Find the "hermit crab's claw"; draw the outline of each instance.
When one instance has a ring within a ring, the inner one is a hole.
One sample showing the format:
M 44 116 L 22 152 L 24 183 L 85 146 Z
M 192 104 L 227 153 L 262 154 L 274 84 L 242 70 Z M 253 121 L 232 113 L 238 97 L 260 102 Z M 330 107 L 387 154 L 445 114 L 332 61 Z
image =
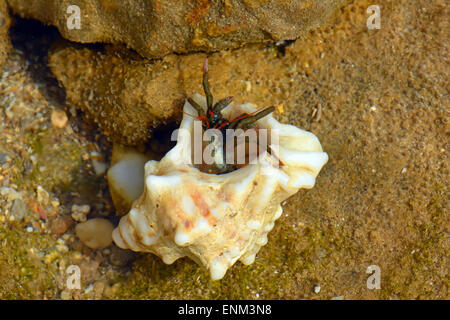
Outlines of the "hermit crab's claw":
M 204 63 L 203 72 L 203 86 L 206 97 L 207 105 L 207 114 L 209 110 L 212 110 L 213 97 L 211 93 L 209 88 L 208 77 L 208 58 L 206 58 Z

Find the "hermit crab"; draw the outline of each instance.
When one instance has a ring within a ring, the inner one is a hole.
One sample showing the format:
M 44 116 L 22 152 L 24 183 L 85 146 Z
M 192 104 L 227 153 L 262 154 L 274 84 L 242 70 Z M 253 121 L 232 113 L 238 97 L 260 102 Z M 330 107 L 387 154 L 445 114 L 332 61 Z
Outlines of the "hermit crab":
M 236 117 L 230 120 L 225 119 L 222 114 L 222 110 L 230 105 L 233 99 L 230 95 L 218 101 L 213 105 L 213 97 L 209 88 L 208 75 L 208 59 L 205 59 L 203 70 L 203 87 L 206 98 L 206 112 L 202 106 L 193 99 L 188 96 L 187 100 L 192 107 L 194 107 L 198 114 L 198 117 L 184 111 L 184 113 L 201 121 L 203 130 L 214 130 L 219 131 L 219 137 L 229 137 L 230 134 L 235 135 L 237 129 L 244 135 L 246 130 L 254 127 L 255 122 L 273 112 L 276 109 L 272 106 L 262 110 L 258 110 L 251 113 L 243 113 Z M 236 170 L 235 159 L 230 160 L 231 164 L 226 161 L 225 143 L 222 140 L 214 144 L 217 135 L 211 135 L 209 142 L 213 144 L 212 155 L 214 162 L 214 167 L 207 169 L 209 173 L 225 173 Z M 249 143 L 249 136 L 245 136 L 245 143 Z M 235 142 L 234 135 L 231 144 Z
M 208 64 L 204 62 L 203 85 L 206 97 L 196 94 L 185 102 L 181 124 L 175 133 L 176 145 L 158 161 L 134 154 L 117 160 L 107 173 L 110 186 L 116 196 L 127 195 L 129 210 L 113 233 L 113 239 L 119 247 L 135 251 L 153 253 L 169 264 L 182 257 L 188 257 L 206 269 L 214 280 L 223 278 L 230 267 L 238 260 L 245 264 L 251 264 L 261 247 L 267 243 L 267 235 L 282 212 L 281 203 L 302 188 L 313 188 L 316 176 L 328 159 L 315 135 L 294 126 L 278 122 L 273 116 L 271 107 L 260 111 L 253 104 L 231 105 L 232 98 L 228 97 L 214 103 L 208 84 Z M 237 144 L 223 145 L 220 135 L 227 136 L 239 130 L 243 131 L 244 164 L 235 164 Z M 213 159 L 209 164 L 197 163 L 199 153 Z M 144 169 L 136 170 L 136 163 L 142 163 Z M 196 130 L 201 133 L 200 144 L 196 136 Z M 215 131 L 213 135 L 204 136 L 209 130 Z M 251 152 L 252 146 L 256 146 L 256 152 Z M 256 133 L 256 138 L 251 136 L 251 132 Z

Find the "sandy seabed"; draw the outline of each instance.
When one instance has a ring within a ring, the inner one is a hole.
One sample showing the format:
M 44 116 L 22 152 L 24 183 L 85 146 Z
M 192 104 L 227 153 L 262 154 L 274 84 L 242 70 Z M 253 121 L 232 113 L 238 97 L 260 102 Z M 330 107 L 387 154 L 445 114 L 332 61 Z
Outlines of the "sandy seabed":
M 0 187 L 7 188 L 0 201 L 0 299 L 32 298 L 57 298 L 213 299 L 448 299 L 448 271 L 449 233 L 448 197 L 449 29 L 449 7 L 447 1 L 378 1 L 381 12 L 381 29 L 369 30 L 366 25 L 368 1 L 361 0 L 343 8 L 329 24 L 309 33 L 286 48 L 284 53 L 266 47 L 252 46 L 229 52 L 218 53 L 210 58 L 211 84 L 215 96 L 234 95 L 237 103 L 250 101 L 262 106 L 277 105 L 279 120 L 311 131 L 318 136 L 330 159 L 321 172 L 313 189 L 301 191 L 286 202 L 283 214 L 269 235 L 269 242 L 259 253 L 254 264 L 247 267 L 237 262 L 222 281 L 211 282 L 209 275 L 192 262 L 184 258 L 168 267 L 153 255 L 132 255 L 114 248 L 93 251 L 83 246 L 73 233 L 73 221 L 66 221 L 73 203 L 90 203 L 92 217 L 114 215 L 104 178 L 93 175 L 90 155 L 93 150 L 101 151 L 107 159 L 110 145 L 93 127 L 84 123 L 79 112 L 66 108 L 70 123 L 63 129 L 52 128 L 50 117 L 52 110 L 67 107 L 34 76 L 29 66 L 38 62 L 24 57 L 25 48 L 15 48 L 9 56 L 0 84 L 1 129 L 0 142 Z M 69 264 L 79 264 L 82 271 L 82 289 L 70 292 L 65 286 L 65 270 Z M 201 65 L 204 55 L 192 56 L 192 92 L 200 92 Z M 368 266 L 380 267 L 380 289 L 367 288 Z M 214 59 L 224 60 L 224 69 L 214 71 Z M 36 192 L 38 184 L 47 190 L 47 195 Z M 23 208 L 26 217 L 14 218 Z M 17 191 L 20 196 L 5 193 L 11 189 Z

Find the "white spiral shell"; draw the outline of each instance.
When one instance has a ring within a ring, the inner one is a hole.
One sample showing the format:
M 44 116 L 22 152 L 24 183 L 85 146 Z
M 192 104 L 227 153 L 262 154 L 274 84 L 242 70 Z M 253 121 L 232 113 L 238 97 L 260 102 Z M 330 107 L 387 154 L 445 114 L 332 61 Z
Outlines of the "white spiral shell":
M 256 122 L 257 129 L 265 128 L 270 132 L 278 132 L 278 144 L 270 146 L 277 151 L 277 159 L 266 151 L 260 154 L 257 162 L 226 174 L 217 175 L 202 172 L 191 164 L 193 157 L 193 143 L 192 136 L 179 133 L 176 146 L 172 149 L 159 161 L 150 160 L 145 165 L 144 190 L 139 198 L 135 200 L 129 213 L 121 218 L 119 225 L 113 232 L 113 239 L 119 247 L 140 252 L 150 252 L 159 256 L 165 263 L 170 264 L 179 258 L 186 256 L 208 269 L 213 279 L 221 279 L 229 268 L 238 260 L 246 264 L 251 264 L 260 248 L 267 243 L 267 235 L 282 212 L 281 202 L 297 192 L 301 188 L 312 188 L 319 172 L 328 159 L 315 135 L 291 125 L 281 124 L 271 114 Z M 250 104 L 230 106 L 223 110 L 223 115 L 229 119 L 239 114 L 252 112 L 257 109 Z M 179 127 L 193 134 L 195 119 L 185 114 Z M 195 110 L 187 101 L 184 108 L 185 113 L 195 114 Z M 205 102 L 203 97 L 196 95 L 194 99 L 204 106 Z

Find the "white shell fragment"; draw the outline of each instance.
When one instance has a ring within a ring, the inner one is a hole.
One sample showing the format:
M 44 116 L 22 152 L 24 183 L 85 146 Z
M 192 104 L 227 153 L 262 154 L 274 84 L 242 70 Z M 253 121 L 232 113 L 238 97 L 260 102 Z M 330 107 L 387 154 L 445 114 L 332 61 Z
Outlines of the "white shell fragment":
M 129 213 L 121 218 L 120 225 L 113 231 L 113 240 L 119 247 L 140 252 L 150 252 L 159 256 L 167 265 L 182 257 L 186 256 L 208 269 L 213 280 L 221 279 L 229 268 L 238 260 L 246 264 L 252 264 L 260 248 L 267 243 L 267 234 L 273 228 L 275 220 L 281 216 L 282 210 L 280 203 L 295 193 L 301 188 L 312 188 L 319 172 L 328 159 L 315 135 L 291 125 L 279 123 L 271 114 L 255 122 L 258 129 L 268 129 L 269 133 L 277 131 L 279 137 L 277 146 L 272 139 L 268 144 L 277 153 L 265 151 L 259 155 L 257 163 L 248 165 L 232 172 L 220 175 L 201 172 L 191 163 L 194 157 L 193 136 L 195 118 L 185 114 L 179 128 L 191 133 L 191 137 L 179 133 L 176 146 L 172 149 L 159 161 L 149 160 L 145 165 L 145 181 L 143 193 L 135 200 Z M 231 119 L 241 114 L 254 112 L 256 108 L 250 104 L 226 107 L 222 112 L 226 119 Z M 196 114 L 195 110 L 187 101 L 183 110 L 190 114 Z M 195 95 L 195 100 L 205 106 L 204 97 Z

